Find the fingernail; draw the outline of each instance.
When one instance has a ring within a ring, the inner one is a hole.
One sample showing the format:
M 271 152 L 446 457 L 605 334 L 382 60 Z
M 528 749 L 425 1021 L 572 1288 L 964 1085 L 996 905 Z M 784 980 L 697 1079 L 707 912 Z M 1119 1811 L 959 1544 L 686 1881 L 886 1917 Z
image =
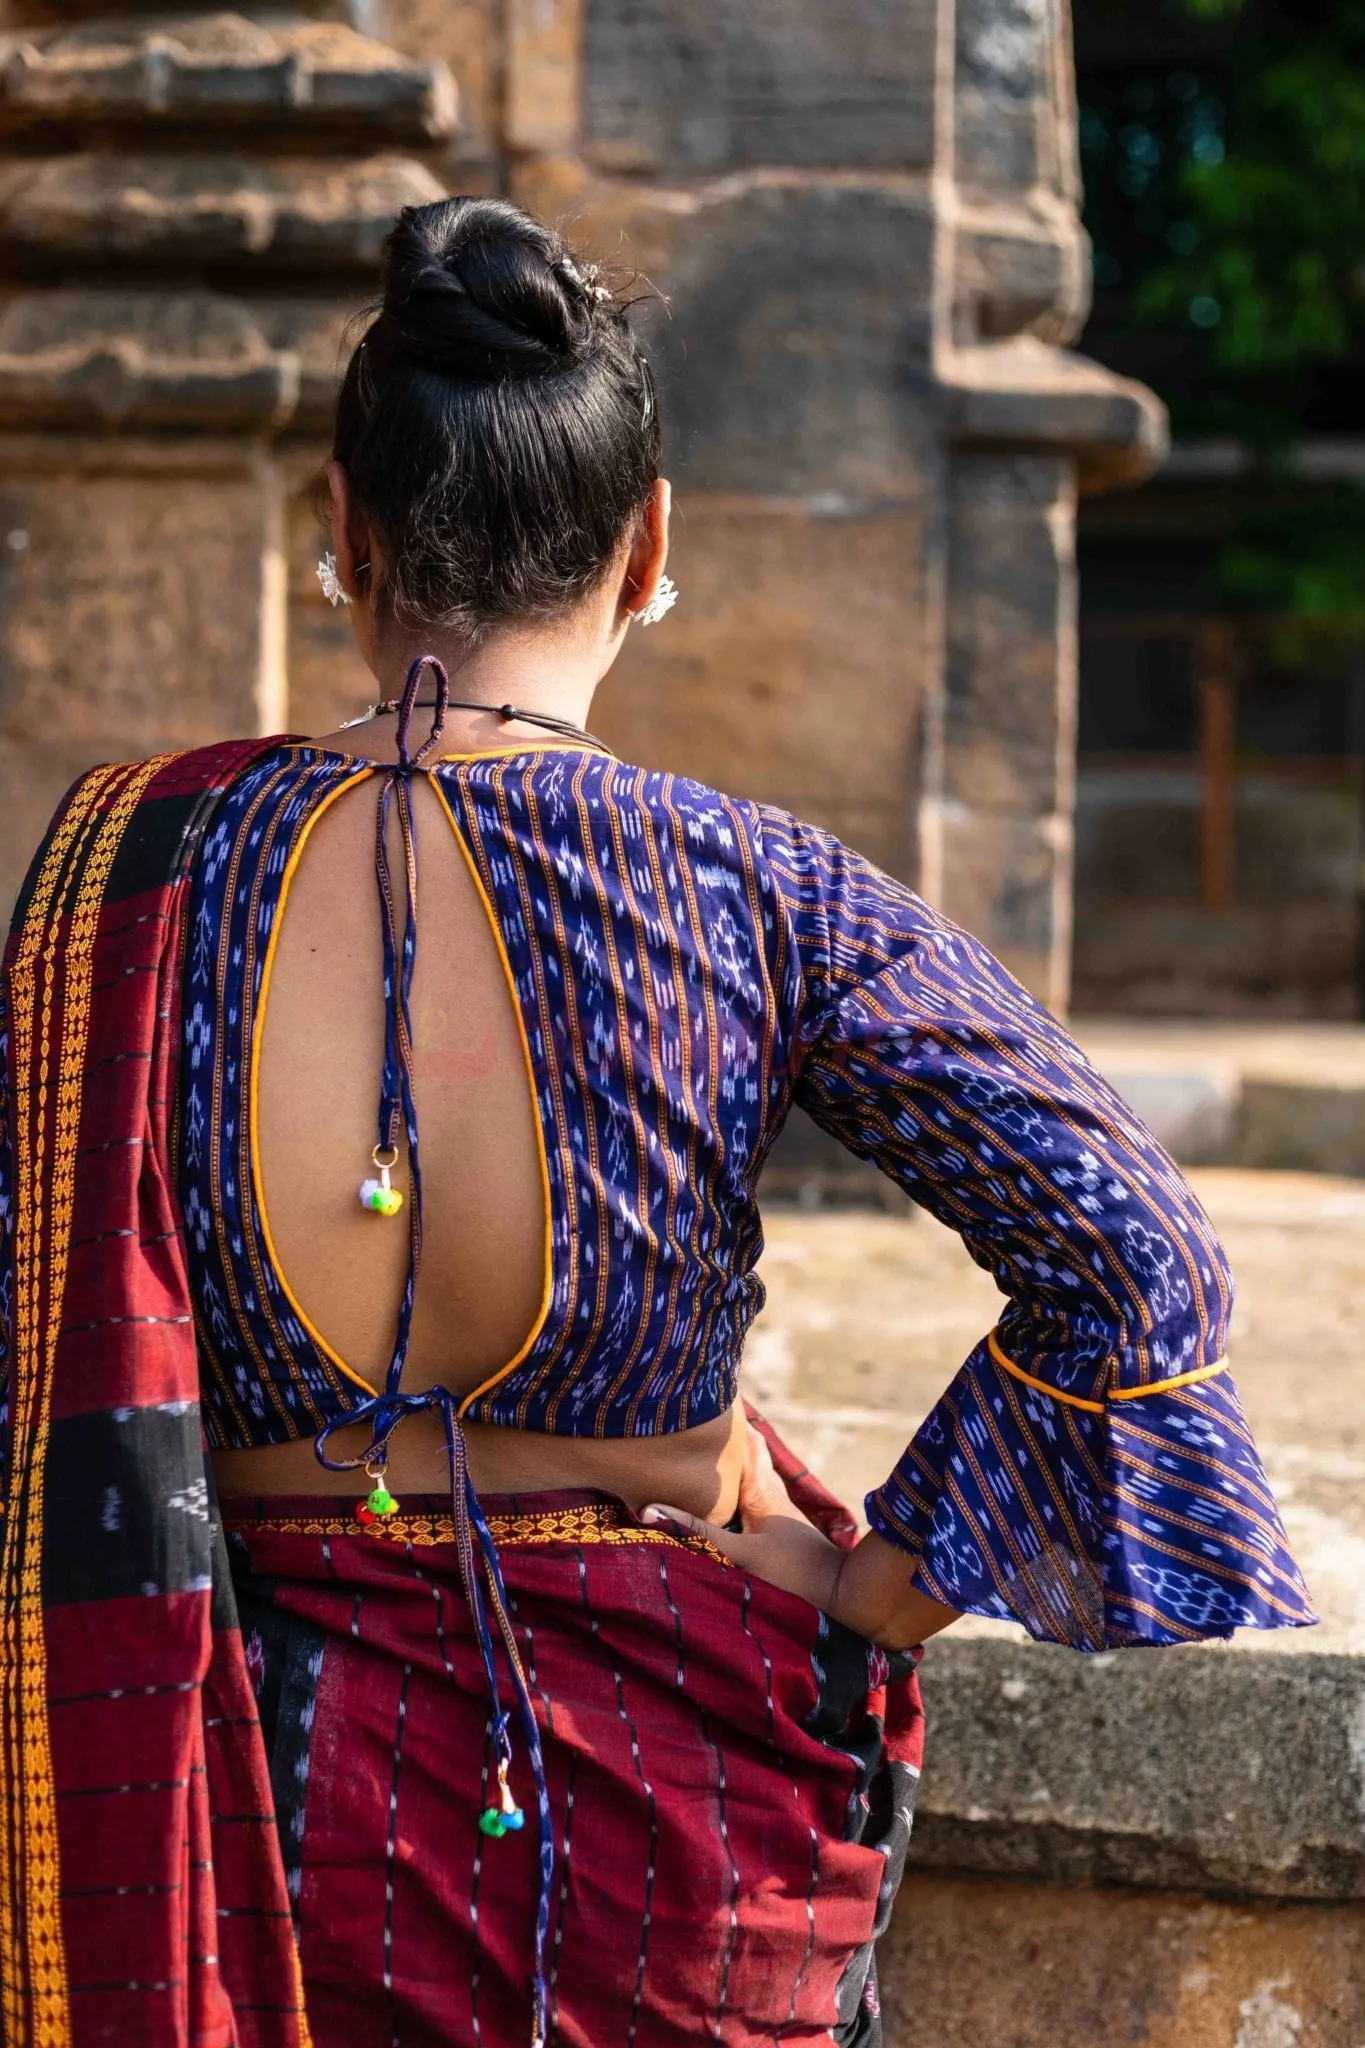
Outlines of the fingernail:
M 668 1521 L 672 1518 L 667 1510 L 657 1505 L 650 1505 L 643 1509 L 640 1516 L 641 1522 L 647 1524 L 658 1524 Z

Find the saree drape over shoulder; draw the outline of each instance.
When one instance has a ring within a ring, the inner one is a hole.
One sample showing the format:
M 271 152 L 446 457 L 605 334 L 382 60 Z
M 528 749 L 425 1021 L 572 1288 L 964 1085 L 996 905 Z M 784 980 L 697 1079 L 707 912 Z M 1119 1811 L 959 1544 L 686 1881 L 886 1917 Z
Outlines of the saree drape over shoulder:
M 65 802 L 22 892 L 5 963 L 0 1145 L 0 1331 L 8 1363 L 8 1473 L 0 1599 L 0 1945 L 7 2044 L 150 2040 L 318 2048 L 525 2043 L 533 1978 L 537 2029 L 586 2045 L 879 2039 L 871 1948 L 903 1857 L 921 1725 L 912 1672 L 692 1543 L 647 1530 L 602 1496 L 474 1503 L 477 1586 L 460 1502 L 423 1501 L 371 1529 L 294 1499 L 230 1517 L 231 1572 L 205 1451 L 317 1437 L 340 1420 L 401 1420 L 401 1346 L 390 1391 L 369 1389 L 301 1310 L 272 1254 L 257 1169 L 251 1075 L 279 917 L 312 822 L 377 776 L 365 762 L 295 742 L 250 743 L 92 773 Z M 1002 1288 L 1003 1310 L 866 1508 L 929 1595 L 1082 1649 L 1175 1642 L 1312 1619 L 1223 1356 L 1232 1287 L 1218 1240 L 1181 1175 L 1050 1018 L 980 946 L 835 840 L 786 816 L 567 744 L 458 756 L 426 768 L 502 948 L 541 1133 L 546 1209 L 544 1303 L 523 1351 L 463 1403 L 441 1392 L 455 1452 L 462 1420 L 577 1435 L 665 1433 L 714 1419 L 733 1403 L 744 1334 L 761 1304 L 757 1178 L 785 1115 L 798 1104 L 957 1232 Z M 514 1779 L 541 1825 L 497 1840 L 484 1824 L 503 1737 L 494 1655 L 526 1718 Z M 819 1522 L 838 1510 L 787 1462 L 795 1498 Z M 400 1020 L 410 940 L 397 933 L 389 989 Z M 389 1060 L 383 1100 L 412 1112 Z

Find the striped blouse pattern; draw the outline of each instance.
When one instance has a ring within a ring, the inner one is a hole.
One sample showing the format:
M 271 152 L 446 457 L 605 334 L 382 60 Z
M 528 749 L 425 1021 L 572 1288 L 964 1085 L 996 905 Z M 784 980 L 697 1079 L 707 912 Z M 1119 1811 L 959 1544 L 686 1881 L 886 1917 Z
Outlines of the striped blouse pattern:
M 574 1435 L 660 1434 L 713 1420 L 734 1401 L 744 1335 L 762 1302 L 757 1181 L 770 1146 L 794 1103 L 955 1231 L 1003 1291 L 1001 1321 L 973 1352 L 866 1509 L 872 1526 L 917 1560 L 917 1580 L 933 1597 L 1080 1647 L 1176 1641 L 1313 1619 L 1223 1357 L 1233 1289 L 1222 1247 L 1182 1175 L 1054 1021 L 980 945 L 835 839 L 782 813 L 570 746 L 540 745 L 445 761 L 428 772 L 487 896 L 526 1032 L 547 1166 L 549 1267 L 544 1314 L 523 1356 L 463 1403 L 467 1420 Z M 297 1314 L 269 1255 L 253 1181 L 247 1089 L 267 951 L 288 863 L 325 798 L 369 773 L 349 757 L 289 744 L 261 760 L 231 789 L 201 850 L 192 882 L 180 1107 L 180 1184 L 199 1322 L 210 1440 L 226 1448 L 314 1435 L 368 1391 Z

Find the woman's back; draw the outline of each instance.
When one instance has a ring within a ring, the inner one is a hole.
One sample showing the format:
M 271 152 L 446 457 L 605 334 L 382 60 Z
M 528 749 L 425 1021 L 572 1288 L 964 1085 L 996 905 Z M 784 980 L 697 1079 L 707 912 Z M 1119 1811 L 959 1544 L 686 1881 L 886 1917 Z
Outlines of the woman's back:
M 276 1260 L 309 1322 L 353 1369 L 377 1388 L 384 1380 L 406 1275 L 407 1232 L 402 1223 L 361 1209 L 356 1188 L 370 1174 L 384 1042 L 383 960 L 374 876 L 376 783 L 344 778 L 319 800 L 272 928 L 267 987 L 258 1003 L 254 1135 L 260 1198 Z M 548 1250 L 542 1136 L 523 1030 L 488 901 L 434 785 L 418 777 L 412 794 L 420 844 L 419 931 L 412 1002 L 414 1084 L 422 1143 L 424 1235 L 406 1380 L 416 1390 L 443 1379 L 462 1397 L 515 1358 L 543 1315 Z M 401 1188 L 407 1176 L 401 1157 L 391 1178 Z M 402 872 L 394 827 L 393 866 Z

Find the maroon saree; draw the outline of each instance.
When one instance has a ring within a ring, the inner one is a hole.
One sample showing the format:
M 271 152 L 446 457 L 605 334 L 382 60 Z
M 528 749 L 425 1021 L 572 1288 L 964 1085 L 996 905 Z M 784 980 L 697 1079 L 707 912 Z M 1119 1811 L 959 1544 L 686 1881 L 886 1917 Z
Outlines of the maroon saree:
M 557 1842 L 546 1956 L 548 2040 L 560 2048 L 685 2048 L 782 2043 L 872 2048 L 881 2041 L 873 1942 L 889 1916 L 908 1843 L 922 1732 L 911 1659 L 895 1662 L 796 1598 L 749 1578 L 703 1544 L 644 1527 L 610 1496 L 560 1493 L 483 1500 L 499 1549 L 511 1619 L 536 1708 Z M 320 2048 L 526 2048 L 539 1867 L 533 1830 L 490 1841 L 477 1824 L 492 1787 L 493 1749 L 482 1663 L 461 1586 L 448 1496 L 406 1497 L 401 1514 L 376 1531 L 358 1528 L 341 1503 L 306 1497 L 224 1505 L 248 1666 L 257 1687 L 312 2030 Z M 796 1498 L 821 1523 L 842 1512 L 813 1481 L 788 1476 Z M 529 1771 L 519 1758 L 513 1783 L 529 1806 Z
M 474 2048 L 524 2048 L 536 1872 L 528 1836 L 483 1837 L 488 1711 L 440 1498 L 413 1502 L 376 1536 L 317 1499 L 234 1504 L 225 1539 L 203 1447 L 195 1335 L 171 1163 L 186 867 L 218 796 L 263 743 L 244 742 L 89 774 L 66 799 L 20 895 L 3 971 L 6 1053 L 0 1122 L 14 1189 L 13 1238 L 5 1253 L 11 1335 L 0 1601 L 0 1966 L 6 2048 Z M 550 1962 L 550 2040 L 571 2048 L 680 2048 L 695 2041 L 880 2043 L 872 1943 L 890 1910 L 908 1835 L 922 1728 L 913 1670 L 692 1542 L 642 1527 L 609 1497 L 555 1495 L 489 1502 L 548 1763 L 556 1846 Z M 848 1517 L 773 1440 L 778 1467 L 798 1503 L 839 1541 L 851 1540 Z

